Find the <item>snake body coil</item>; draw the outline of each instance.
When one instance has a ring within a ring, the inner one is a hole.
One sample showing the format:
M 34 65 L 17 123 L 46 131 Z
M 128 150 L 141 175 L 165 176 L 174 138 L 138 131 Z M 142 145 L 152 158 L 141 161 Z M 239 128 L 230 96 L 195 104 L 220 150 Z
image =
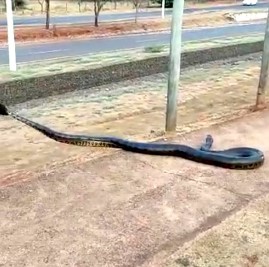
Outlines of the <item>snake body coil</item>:
M 175 156 L 206 164 L 232 169 L 254 169 L 263 165 L 264 161 L 264 155 L 260 150 L 247 147 L 241 147 L 218 151 L 209 150 L 213 143 L 213 139 L 211 135 L 208 135 L 204 144 L 198 150 L 189 146 L 177 144 L 153 143 L 135 142 L 115 137 L 105 136 L 72 135 L 55 131 L 47 127 L 23 117 L 17 114 L 9 112 L 4 105 L 0 104 L 0 115 L 10 115 L 15 119 L 31 127 L 40 132 L 49 138 L 59 142 L 80 146 L 101 147 L 106 147 L 119 148 L 127 151 L 146 154 L 169 156 Z

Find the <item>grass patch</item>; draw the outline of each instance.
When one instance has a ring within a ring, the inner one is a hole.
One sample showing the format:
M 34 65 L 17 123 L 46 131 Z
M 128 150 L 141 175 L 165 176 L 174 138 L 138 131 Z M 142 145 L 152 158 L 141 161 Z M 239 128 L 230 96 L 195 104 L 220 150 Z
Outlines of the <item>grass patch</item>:
M 158 45 L 154 46 L 146 47 L 145 50 L 146 53 L 159 53 L 164 51 L 165 50 L 165 46 L 163 45 Z

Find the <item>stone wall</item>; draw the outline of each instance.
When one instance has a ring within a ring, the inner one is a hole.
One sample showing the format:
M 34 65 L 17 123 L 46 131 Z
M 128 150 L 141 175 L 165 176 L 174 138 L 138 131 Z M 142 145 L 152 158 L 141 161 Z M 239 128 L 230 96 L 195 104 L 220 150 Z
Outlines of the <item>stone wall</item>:
M 24 102 L 29 100 L 36 99 L 77 90 L 93 88 L 97 86 L 150 75 L 158 73 L 168 72 L 168 56 L 161 56 L 132 62 L 119 64 L 111 66 L 106 66 L 101 68 L 69 72 L 47 76 L 14 81 L 3 83 L 0 84 L 0 103 L 10 105 Z M 263 41 L 247 43 L 240 44 L 194 51 L 186 52 L 182 54 L 181 63 L 182 68 L 183 68 L 212 61 L 221 60 L 245 55 L 262 51 L 263 49 Z

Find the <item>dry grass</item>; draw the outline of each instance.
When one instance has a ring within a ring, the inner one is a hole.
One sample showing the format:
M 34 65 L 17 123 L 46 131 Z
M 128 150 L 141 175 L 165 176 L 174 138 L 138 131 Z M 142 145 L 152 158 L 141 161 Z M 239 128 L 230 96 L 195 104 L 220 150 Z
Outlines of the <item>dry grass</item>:
M 15 37 L 17 42 L 24 41 L 47 39 L 61 38 L 65 38 L 77 36 L 97 37 L 100 36 L 117 35 L 126 33 L 139 32 L 148 32 L 153 31 L 168 30 L 170 26 L 170 19 L 166 19 L 162 21 L 158 20 L 140 20 L 137 24 L 133 22 L 129 22 L 103 23 L 99 27 L 95 27 L 92 25 L 61 26 L 53 26 L 50 30 L 46 30 L 42 27 L 20 27 L 15 29 Z M 184 18 L 183 25 L 186 27 L 207 26 L 214 25 L 221 25 L 229 23 L 228 19 L 224 16 L 224 12 L 217 12 L 213 14 L 198 14 L 186 15 Z M 0 43 L 5 43 L 7 40 L 7 32 L 4 28 L 0 32 Z
M 83 14 L 91 12 L 93 13 L 94 8 L 93 3 L 86 2 L 81 4 L 80 8 L 76 1 L 56 1 L 52 0 L 51 3 L 51 15 Z M 120 1 L 116 4 L 112 1 L 108 1 L 103 8 L 102 13 L 107 12 L 111 13 L 112 12 L 122 12 L 135 11 L 134 6 L 132 1 Z M 38 15 L 42 15 L 42 9 L 40 4 L 36 1 L 32 0 L 27 0 L 28 3 L 25 10 L 19 10 L 15 11 L 15 15 L 31 16 Z M 186 7 L 201 7 L 221 5 L 226 5 L 234 4 L 240 1 L 232 0 L 221 0 L 217 1 L 206 1 L 202 3 L 197 3 L 197 1 L 186 1 L 185 4 Z M 154 3 L 150 1 L 142 2 L 141 9 L 145 10 L 149 10 L 153 8 L 161 8 Z M 2 12 L 4 16 L 4 10 L 0 2 L 0 17 Z M 43 10 L 45 10 L 45 4 L 43 0 Z
M 93 3 L 85 2 L 81 4 L 81 5 L 79 9 L 78 1 L 54 1 L 52 0 L 51 3 L 50 10 L 51 8 L 51 14 L 54 15 L 79 14 L 92 13 L 94 12 L 94 8 Z M 114 2 L 108 2 L 104 5 L 103 12 L 109 11 L 110 12 L 115 12 L 132 11 L 134 10 L 133 5 L 131 1 L 123 1 L 125 2 L 120 2 L 115 6 Z M 30 16 L 43 14 L 41 13 L 42 9 L 40 4 L 36 1 L 30 0 L 24 10 L 19 10 L 15 11 L 15 15 L 26 15 L 24 16 L 30 15 Z M 43 1 L 43 12 L 45 9 L 45 1 Z

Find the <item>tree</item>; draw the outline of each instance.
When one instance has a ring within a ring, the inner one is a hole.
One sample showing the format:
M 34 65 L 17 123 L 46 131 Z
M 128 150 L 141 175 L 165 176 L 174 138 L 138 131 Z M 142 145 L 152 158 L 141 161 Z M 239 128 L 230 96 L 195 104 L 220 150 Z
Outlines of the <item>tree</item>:
M 94 23 L 95 27 L 98 27 L 99 25 L 99 15 L 104 5 L 109 1 L 111 0 L 78 0 L 79 8 L 80 10 L 80 6 L 82 2 L 93 2 L 94 6 L 94 10 L 95 18 Z
M 78 0 L 79 13 L 80 11 L 81 13 L 81 5 L 82 1 L 80 0 Z
M 95 27 L 98 27 L 99 25 L 99 15 L 102 9 L 106 2 L 108 2 L 108 0 L 93 0 L 94 4 L 94 9 L 95 19 L 94 23 Z
M 17 9 L 21 9 L 25 8 L 26 4 L 25 0 L 12 0 L 12 10 L 15 11 Z M 6 10 L 6 2 L 5 0 L 3 1 L 4 5 L 4 6 Z
M 138 12 L 140 7 L 142 3 L 142 0 L 133 0 L 133 4 L 135 8 L 135 23 L 137 23 L 138 17 Z
M 173 0 L 166 0 L 165 3 L 165 8 L 172 8 L 173 6 Z M 158 3 L 156 4 L 162 5 L 162 0 L 154 0 L 153 2 Z
M 41 14 L 45 13 L 44 12 L 44 4 L 45 0 L 38 0 L 38 2 L 40 6 L 41 10 Z
M 23 9 L 25 7 L 26 3 L 24 0 L 15 0 L 11 1 L 13 2 L 14 9 L 18 8 Z
M 266 27 L 264 41 L 264 46 L 262 58 L 260 74 L 259 83 L 257 93 L 256 104 L 256 108 L 261 108 L 265 107 L 265 96 L 266 88 L 268 85 L 268 81 L 269 61 L 269 10 L 268 13 Z
M 78 0 L 79 11 L 81 11 L 81 5 L 84 1 L 85 5 L 88 1 L 89 2 L 93 3 L 94 7 L 94 11 L 95 17 L 94 22 L 94 26 L 97 27 L 99 26 L 99 17 L 100 13 L 102 10 L 105 4 L 108 2 L 114 1 L 115 4 L 115 2 L 124 1 L 122 0 Z
M 80 14 L 81 11 L 81 0 L 78 0 L 78 10 Z
M 117 0 L 112 1 L 114 2 L 114 8 L 116 11 L 117 7 L 117 2 L 118 4 Z
M 50 0 L 45 0 L 46 6 L 46 27 L 44 27 L 48 30 L 50 26 Z

